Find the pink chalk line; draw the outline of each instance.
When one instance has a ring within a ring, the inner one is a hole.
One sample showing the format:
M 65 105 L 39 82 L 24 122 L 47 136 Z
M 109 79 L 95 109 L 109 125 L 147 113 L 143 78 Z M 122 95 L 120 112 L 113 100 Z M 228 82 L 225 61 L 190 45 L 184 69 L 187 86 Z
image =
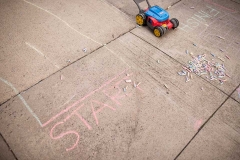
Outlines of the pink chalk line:
M 67 121 L 71 116 L 75 114 L 85 125 L 90 131 L 92 128 L 87 122 L 77 111 L 83 107 L 85 105 L 83 104 L 80 106 L 69 115 L 69 116 L 64 119 L 64 121 Z
M 69 106 L 65 109 L 60 112 L 51 118 L 49 119 L 51 120 L 49 120 L 42 125 L 42 127 L 44 127 L 50 123 L 58 117 L 65 113 L 72 108 L 81 102 L 95 93 L 104 87 L 109 84 L 122 74 L 128 70 L 129 69 L 127 69 L 123 71 L 119 74 L 115 76 L 110 80 L 106 82 L 101 86 L 97 89 L 96 89 L 83 97 L 83 98 L 80 99 L 73 104 Z
M 216 3 L 212 2 L 212 0 L 203 0 L 206 2 L 221 8 L 232 12 L 236 12 L 236 11 L 221 5 Z
M 100 112 L 103 108 L 107 107 L 115 111 L 116 109 L 115 108 L 108 105 L 100 102 L 98 101 L 92 101 L 91 104 L 93 115 L 95 119 L 97 126 L 99 122 L 98 121 L 98 117 L 97 119 L 96 113 Z M 95 111 L 93 106 L 93 102 L 97 104 L 103 105 L 102 106 L 102 107 Z
M 202 120 L 197 120 L 196 122 L 195 120 L 194 129 L 197 130 L 201 127 L 202 123 Z
M 56 123 L 53 127 L 50 132 L 50 136 L 51 138 L 56 140 L 61 138 L 65 136 L 66 135 L 71 134 L 75 134 L 77 137 L 77 139 L 75 143 L 71 148 L 67 148 L 66 151 L 69 151 L 75 148 L 77 145 L 79 141 L 79 137 L 80 137 L 78 133 L 75 131 L 68 131 L 64 133 L 62 133 L 58 136 L 54 137 L 53 134 L 53 130 L 59 125 L 65 123 L 63 122 L 60 122 Z

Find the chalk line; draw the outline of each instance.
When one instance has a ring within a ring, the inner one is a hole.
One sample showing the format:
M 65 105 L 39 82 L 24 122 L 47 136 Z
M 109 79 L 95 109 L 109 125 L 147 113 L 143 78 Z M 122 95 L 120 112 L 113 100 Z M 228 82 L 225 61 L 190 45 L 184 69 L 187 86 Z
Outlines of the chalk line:
M 102 43 L 98 42 L 91 38 L 83 34 L 71 26 L 65 21 L 61 19 L 61 18 L 47 10 L 42 8 L 39 6 L 37 6 L 37 5 L 25 0 L 22 0 L 25 2 L 33 6 L 37 7 L 37 8 L 46 12 L 53 16 L 62 22 L 68 27 L 76 32 L 82 36 L 100 45 L 104 45 Z
M 212 0 L 203 0 L 206 2 L 210 4 L 214 5 L 218 7 L 232 12 L 237 12 L 235 10 L 231 9 L 216 3 L 212 2 Z
M 63 107 L 64 106 L 70 102 L 76 95 L 77 94 L 74 95 L 61 106 L 59 108 Z
M 124 63 L 130 68 L 130 65 L 120 57 L 113 51 L 106 46 L 104 46 L 105 48 L 113 54 Z
M 33 46 L 27 42 L 24 43 L 29 46 L 29 47 L 33 49 L 40 54 L 40 55 L 45 56 L 44 54 Z
M 68 131 L 64 133 L 62 133 L 59 135 L 55 137 L 53 135 L 53 130 L 59 125 L 65 123 L 63 122 L 58 122 L 58 123 L 54 125 L 50 132 L 50 137 L 55 140 L 59 139 L 69 134 L 75 134 L 77 137 L 77 139 L 75 143 L 71 148 L 67 148 L 66 151 L 69 151 L 73 149 L 77 146 L 78 143 L 80 138 L 79 134 L 75 131 Z
M 74 103 L 63 110 L 51 118 L 46 122 L 41 126 L 44 127 L 50 123 L 58 117 L 65 113 L 72 108 L 80 103 L 84 100 L 86 99 L 98 91 L 104 87 L 109 84 L 122 74 L 128 70 L 129 69 L 127 69 L 123 71 L 119 74 L 115 76 L 110 80 L 101 85 L 99 88 L 94 90 L 83 97 Z
M 19 92 L 11 83 L 4 79 L 0 77 L 0 80 L 6 84 L 13 89 L 16 94 L 18 94 L 19 99 L 20 99 L 31 114 L 37 121 L 40 125 L 42 128 L 42 124 L 40 120 L 37 116 L 33 111 L 30 106 L 29 106 L 25 100 Z
M 100 45 L 105 47 L 106 48 L 112 53 L 118 57 L 116 58 L 118 58 L 130 67 L 122 58 L 119 58 L 115 52 L 111 50 L 107 47 L 101 43 L 83 34 L 71 26 L 65 21 L 61 19 L 61 18 L 45 9 L 44 9 L 40 7 L 35 4 L 32 3 L 25 0 L 22 0 L 25 2 L 40 9 L 41 10 L 42 10 L 48 13 L 56 18 L 62 22 L 71 29 L 73 30 L 84 37 Z M 107 3 L 105 0 L 105 2 L 102 0 L 101 0 L 102 2 Z M 125 14 L 125 13 L 121 11 L 121 12 Z M 118 10 L 120 11 L 119 8 Z
M 52 62 L 48 57 L 36 48 L 32 45 L 27 42 L 24 43 L 29 46 L 29 47 L 33 49 L 37 52 L 44 57 L 52 64 L 57 68 L 59 69 L 60 67 Z

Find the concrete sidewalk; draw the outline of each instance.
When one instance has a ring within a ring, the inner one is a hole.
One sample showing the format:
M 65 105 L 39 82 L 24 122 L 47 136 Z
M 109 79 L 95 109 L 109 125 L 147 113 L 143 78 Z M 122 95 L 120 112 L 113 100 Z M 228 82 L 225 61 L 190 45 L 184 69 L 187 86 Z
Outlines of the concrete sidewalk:
M 68 159 L 72 160 L 85 159 L 103 160 L 122 159 L 132 159 L 137 160 L 144 159 L 230 159 L 240 159 L 240 71 L 240 12 L 240 2 L 236 0 L 175 0 L 165 1 L 149 0 L 154 4 L 167 8 L 171 18 L 175 17 L 179 19 L 180 25 L 178 29 L 172 30 L 159 39 L 146 27 L 137 27 L 135 21 L 135 15 L 139 11 L 133 1 L 129 0 L 118 1 L 108 0 L 71 1 L 55 0 L 51 1 L 33 0 L 0 0 L 0 41 L 0 151 L 0 159 L 38 160 L 47 159 Z M 192 58 L 190 54 L 186 54 L 186 49 L 195 56 L 205 54 L 207 59 L 225 65 L 228 76 L 222 85 L 219 81 L 211 81 L 207 75 L 199 76 L 191 73 L 192 79 L 186 83 L 184 77 L 177 74 Z

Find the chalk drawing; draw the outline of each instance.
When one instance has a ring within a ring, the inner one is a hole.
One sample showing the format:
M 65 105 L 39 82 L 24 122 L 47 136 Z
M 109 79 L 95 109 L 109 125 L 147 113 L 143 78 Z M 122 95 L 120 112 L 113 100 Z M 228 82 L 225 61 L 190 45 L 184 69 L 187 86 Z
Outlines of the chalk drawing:
M 56 140 L 59 139 L 63 138 L 63 137 L 71 134 L 75 134 L 77 137 L 76 143 L 70 148 L 66 149 L 66 151 L 69 151 L 73 149 L 78 145 L 79 137 L 78 132 L 74 131 L 68 131 L 59 135 L 59 136 L 54 137 L 53 135 L 53 131 L 56 127 L 57 126 L 64 123 L 74 117 L 74 116 L 78 118 L 88 129 L 88 130 L 92 130 L 92 127 L 86 119 L 82 117 L 80 109 L 88 106 L 83 104 L 82 102 L 86 100 L 88 105 L 89 101 L 91 108 L 91 118 L 94 118 L 96 125 L 99 125 L 99 113 L 105 111 L 108 109 L 113 110 L 111 111 L 116 111 L 116 107 L 114 107 L 106 103 L 104 103 L 98 100 L 90 98 L 90 96 L 91 96 L 97 92 L 100 94 L 105 93 L 104 95 L 112 100 L 117 106 L 122 103 L 119 102 L 122 98 L 127 96 L 129 97 L 131 96 L 133 91 L 138 88 L 140 83 L 139 82 L 137 86 L 133 87 L 133 84 L 129 83 L 126 83 L 126 79 L 128 79 L 133 75 L 132 73 L 128 74 L 126 74 L 126 70 L 125 70 L 120 73 L 116 75 L 112 78 L 104 83 L 97 89 L 96 89 L 78 100 L 71 105 L 67 107 L 60 112 L 56 115 L 51 118 L 45 123 L 44 122 L 43 127 L 47 126 L 49 124 L 54 121 L 58 121 L 56 119 L 66 113 L 64 120 L 59 122 L 55 122 L 55 124 L 52 128 L 50 132 L 50 134 L 51 138 Z M 126 84 L 131 85 L 130 89 L 127 91 L 131 94 L 128 95 L 121 89 L 120 84 L 125 86 Z M 76 106 L 78 107 L 74 110 L 70 112 L 71 107 L 72 108 Z M 112 91 L 113 88 L 115 89 L 112 93 L 108 91 Z
M 235 10 L 231 9 L 216 3 L 212 2 L 212 0 L 203 0 L 206 2 L 213 5 L 225 10 L 232 12 L 237 12 Z
M 238 55 L 240 52 L 240 48 L 238 44 L 235 43 L 238 42 L 240 38 L 240 32 L 235 32 L 238 31 L 240 28 L 240 21 L 236 20 L 231 14 L 227 14 L 225 15 L 220 17 L 208 25 L 212 26 L 211 27 L 200 32 L 199 36 L 203 41 L 204 42 L 203 45 L 210 44 L 212 44 L 212 47 L 214 47 L 220 50 L 220 49 L 225 51 L 226 53 L 232 51 L 230 52 L 236 55 Z M 224 39 L 220 39 L 216 36 L 220 36 L 225 38 Z
M 76 95 L 77 94 L 74 95 L 62 105 L 58 108 L 61 108 L 70 102 Z
M 104 44 L 102 44 L 87 36 L 77 30 L 70 25 L 65 21 L 61 19 L 61 18 L 56 15 L 45 9 L 40 7 L 41 6 L 37 6 L 37 5 L 25 0 L 22 0 L 25 2 L 33 6 L 38 8 L 39 9 L 44 11 L 53 16 L 65 24 L 65 25 L 79 34 L 84 37 L 102 46 Z
M 114 52 L 111 50 L 105 45 L 85 35 L 74 28 L 69 24 L 65 21 L 61 19 L 61 18 L 56 15 L 45 9 L 40 7 L 41 6 L 37 6 L 37 5 L 30 2 L 26 0 L 22 0 L 25 2 L 29 4 L 38 8 L 39 9 L 44 11 L 53 16 L 62 22 L 68 27 L 76 32 L 82 36 L 100 45 L 104 47 L 116 56 L 123 62 L 127 65 L 129 66 L 127 63 Z
M 115 76 L 111 79 L 103 84 L 97 89 L 96 89 L 93 91 L 89 93 L 77 101 L 73 104 L 69 106 L 65 109 L 60 112 L 51 118 L 46 122 L 43 124 L 43 128 L 44 127 L 53 121 L 58 117 L 65 113 L 69 110 L 77 105 L 86 99 L 91 96 L 95 93 L 102 89 L 102 88 L 106 86 L 116 79 L 122 74 L 127 71 L 125 70 L 123 71 L 119 74 Z
M 91 104 L 93 115 L 95 119 L 97 126 L 99 122 L 97 117 L 96 114 L 100 112 L 102 109 L 106 107 L 110 109 L 115 111 L 116 109 L 108 105 L 95 100 L 91 101 Z M 93 103 L 95 103 L 102 106 L 103 107 L 101 107 L 97 110 L 95 112 L 94 108 Z
M 208 23 L 207 25 L 207 20 L 210 20 L 212 18 L 216 18 L 221 12 L 209 6 L 205 6 L 207 7 L 202 9 L 203 10 L 197 11 L 197 12 L 193 14 L 193 16 L 187 19 L 186 22 L 182 22 L 180 26 L 179 25 L 179 29 L 184 30 L 182 31 L 188 32 L 192 31 L 196 28 L 202 25 L 204 25 L 208 27 L 209 25 Z
M 117 54 L 106 46 L 104 46 L 105 48 L 113 54 L 115 55 L 113 56 L 115 56 L 119 59 L 130 68 L 130 66 L 123 58 L 118 56 L 118 54 Z
M 131 74 L 127 74 L 129 75 L 122 78 L 122 79 L 117 82 L 112 86 L 103 90 L 102 92 L 109 98 L 118 105 L 121 106 L 121 103 L 118 101 L 125 97 L 131 97 L 133 91 L 129 93 L 130 94 L 124 93 L 122 92 L 122 88 L 120 87 L 120 83 L 124 83 L 123 82 L 125 83 L 125 80 L 130 78 L 132 76 L 132 72 Z M 138 86 L 140 85 L 136 85 L 135 88 L 143 92 L 143 90 Z M 117 92 L 114 94 L 109 94 L 110 91 L 116 90 L 117 88 Z M 135 84 L 134 83 L 133 81 L 130 83 L 129 84 L 130 86 Z
M 64 121 L 67 121 L 71 116 L 76 115 L 85 125 L 90 131 L 92 128 L 88 123 L 77 111 L 83 107 L 85 105 L 83 104 L 81 105 L 69 115 L 69 116 L 64 119 Z
M 42 125 L 42 124 L 40 120 L 37 116 L 33 111 L 30 106 L 29 106 L 25 100 L 19 92 L 11 83 L 4 79 L 0 77 L 0 80 L 6 84 L 10 87 L 12 88 L 15 93 L 15 94 L 19 94 L 17 95 L 27 109 L 31 114 L 37 121 L 40 125 L 41 127 Z
M 122 105 L 121 104 L 119 101 L 119 99 L 122 99 L 120 98 L 127 96 L 123 94 L 122 95 L 122 90 L 119 86 L 119 84 L 124 80 L 122 79 L 113 85 L 115 86 L 113 87 L 111 87 L 107 89 L 102 91 L 103 93 L 118 105 Z M 117 93 L 113 95 L 109 95 L 106 91 L 115 90 L 113 89 L 117 89 Z
M 33 46 L 27 42 L 25 42 L 27 46 L 28 45 L 30 48 L 34 49 L 34 50 L 45 58 L 52 64 L 57 68 L 59 69 L 60 67 L 59 66 L 54 64 L 49 58 L 40 51 Z
M 65 123 L 63 122 L 60 122 L 56 123 L 53 127 L 50 132 L 50 137 L 55 140 L 57 140 L 67 135 L 73 134 L 76 135 L 77 139 L 75 143 L 72 147 L 66 149 L 66 151 L 69 151 L 75 148 L 77 145 L 79 141 L 80 136 L 79 135 L 76 131 L 68 131 L 64 133 L 61 133 L 61 134 L 57 136 L 53 136 L 53 130 L 59 125 Z

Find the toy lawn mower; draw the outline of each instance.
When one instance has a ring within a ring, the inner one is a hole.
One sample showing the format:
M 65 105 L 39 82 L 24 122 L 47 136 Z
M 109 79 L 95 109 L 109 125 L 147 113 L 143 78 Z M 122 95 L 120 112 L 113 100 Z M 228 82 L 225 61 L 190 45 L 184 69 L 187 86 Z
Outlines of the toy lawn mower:
M 140 5 L 138 4 L 144 1 L 146 0 L 143 0 L 133 0 L 136 4 L 139 10 L 139 14 L 136 15 L 136 23 L 141 26 L 143 26 L 147 25 L 153 32 L 156 37 L 160 37 L 164 35 L 165 34 L 167 30 L 177 28 L 179 25 L 179 21 L 175 18 L 171 18 L 173 19 L 169 20 L 169 15 L 167 11 L 158 6 L 152 6 L 150 5 L 148 0 L 147 0 L 146 1 L 148 5 L 148 8 L 145 10 L 141 9 Z

